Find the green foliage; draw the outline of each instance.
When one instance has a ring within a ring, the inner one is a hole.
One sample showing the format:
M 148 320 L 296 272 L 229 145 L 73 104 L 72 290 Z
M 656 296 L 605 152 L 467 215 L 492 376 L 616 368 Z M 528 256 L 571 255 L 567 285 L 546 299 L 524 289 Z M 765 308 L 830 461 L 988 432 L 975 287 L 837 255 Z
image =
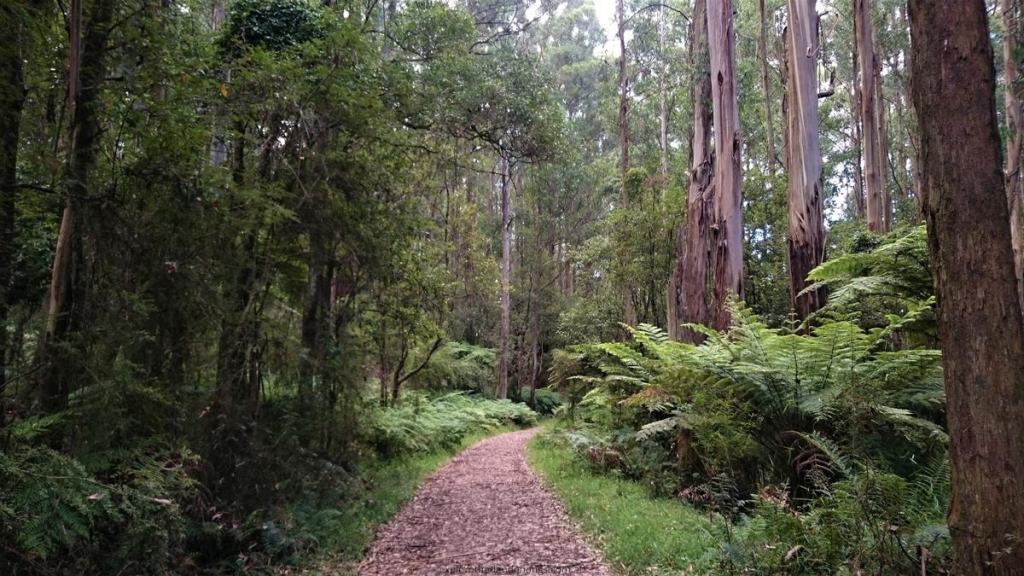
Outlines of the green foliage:
M 939 351 L 926 349 L 889 349 L 889 340 L 902 318 L 892 317 L 894 325 L 865 329 L 847 317 L 823 314 L 808 334 L 769 328 L 745 308 L 732 308 L 733 325 L 725 334 L 699 327 L 707 341 L 698 346 L 670 341 L 661 329 L 643 324 L 630 330 L 633 341 L 578 345 L 555 354 L 550 379 L 571 401 L 567 411 L 581 428 L 569 438 L 575 448 L 596 470 L 621 473 L 638 480 L 659 494 L 677 494 L 687 502 L 717 511 L 745 526 L 725 550 L 725 561 L 737 574 L 750 567 L 766 567 L 766 575 L 790 565 L 801 574 L 837 573 L 858 561 L 885 571 L 915 560 L 900 556 L 900 545 L 909 545 L 918 529 L 941 522 L 948 493 L 941 468 L 921 464 L 945 460 L 944 393 Z M 742 496 L 767 490 L 788 507 L 785 513 Z M 942 542 L 937 541 L 936 565 L 943 563 Z
M 40 447 L 18 447 L 0 453 L 0 537 L 5 544 L 0 553 L 0 564 L 7 566 L 25 565 L 30 567 L 27 574 L 115 573 L 126 565 L 134 565 L 134 572 L 141 574 L 167 574 L 176 566 L 184 545 L 186 521 L 180 504 L 195 496 L 196 485 L 186 476 L 185 468 L 193 463 L 193 457 L 187 453 L 148 455 L 140 451 L 126 451 L 117 465 L 99 474 L 90 473 L 82 463 L 49 449 Z M 24 440 L 27 426 L 22 426 L 20 437 Z
M 322 37 L 325 33 L 327 21 L 319 5 L 308 0 L 234 0 L 231 4 L 225 33 L 221 41 L 226 49 L 237 54 L 248 48 L 261 48 L 271 51 L 278 51 Z
M 931 573 L 944 573 L 949 570 L 949 537 L 941 515 L 925 520 L 908 517 L 907 511 L 915 509 L 907 481 L 896 475 L 867 470 L 847 480 L 836 482 L 801 511 L 772 491 L 764 490 L 757 497 L 755 511 L 727 534 L 721 569 L 724 574 L 789 574 L 800 575 L 841 574 L 854 575 L 858 570 L 888 574 L 915 573 L 921 569 Z
M 450 449 L 471 433 L 508 425 L 526 426 L 536 422 L 536 414 L 526 406 L 506 400 L 490 400 L 454 392 L 432 397 L 418 394 L 407 395 L 399 406 L 380 410 L 372 417 L 369 440 L 379 453 L 389 456 L 408 453 L 427 453 L 439 450 Z
M 496 353 L 494 349 L 477 346 L 463 342 L 447 342 L 433 355 L 427 365 L 414 379 L 414 384 L 419 387 L 434 390 L 468 390 L 483 391 L 488 382 L 493 379 L 496 362 Z
M 539 415 L 550 415 L 555 413 L 563 404 L 563 399 L 560 394 L 548 388 L 540 388 L 535 391 L 535 404 L 533 408 Z
M 886 326 L 909 344 L 935 345 L 937 331 L 935 323 L 933 281 L 924 225 L 905 232 L 895 232 L 878 244 L 868 239 L 854 240 L 854 250 L 827 261 L 810 272 L 809 279 L 813 282 L 805 291 L 827 289 L 829 296 L 828 304 L 820 313 L 825 314 L 838 311 L 847 313 L 854 312 L 864 326 Z

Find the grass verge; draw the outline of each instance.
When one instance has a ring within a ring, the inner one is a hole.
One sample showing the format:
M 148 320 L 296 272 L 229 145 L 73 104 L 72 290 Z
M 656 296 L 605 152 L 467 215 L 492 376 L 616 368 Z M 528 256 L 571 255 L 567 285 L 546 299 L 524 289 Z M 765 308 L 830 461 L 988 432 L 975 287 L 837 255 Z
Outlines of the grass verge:
M 710 555 L 716 543 L 709 520 L 693 509 L 672 500 L 651 498 L 644 487 L 624 479 L 593 473 L 586 464 L 575 457 L 570 448 L 549 430 L 532 439 L 527 449 L 528 462 L 563 504 L 567 512 L 601 551 L 605 559 L 616 573 L 628 576 L 676 575 L 685 574 L 702 575 L 709 574 Z

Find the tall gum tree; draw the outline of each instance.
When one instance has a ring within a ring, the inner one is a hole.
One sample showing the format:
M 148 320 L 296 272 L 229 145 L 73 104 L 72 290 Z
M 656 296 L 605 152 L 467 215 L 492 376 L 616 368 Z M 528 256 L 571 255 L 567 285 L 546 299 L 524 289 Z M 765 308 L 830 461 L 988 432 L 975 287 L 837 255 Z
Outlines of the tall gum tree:
M 870 0 L 854 0 L 854 23 L 859 79 L 859 107 L 862 162 L 867 226 L 872 232 L 883 233 L 888 231 L 887 203 L 885 187 L 885 136 L 881 114 L 880 62 L 876 53 Z
M 802 320 L 824 304 L 824 291 L 803 292 L 808 274 L 823 261 L 825 240 L 822 206 L 821 178 L 822 164 L 818 128 L 817 56 L 818 52 L 818 17 L 816 11 L 816 0 L 788 0 L 788 31 L 786 35 L 788 70 L 787 89 L 789 106 L 787 120 L 788 140 L 788 241 L 791 307 Z
M 620 154 L 620 177 L 621 181 L 620 194 L 621 208 L 629 209 L 629 194 L 627 188 L 627 178 L 630 164 L 629 153 L 629 83 L 625 34 L 626 20 L 624 0 L 617 0 L 617 37 L 619 45 L 618 76 L 619 99 L 618 116 L 618 131 Z M 637 315 L 632 295 L 632 287 L 627 283 L 622 289 L 624 320 L 626 324 L 633 325 L 637 324 Z
M 768 17 L 765 0 L 759 0 L 759 23 L 757 44 L 759 71 L 764 100 L 766 160 L 768 173 L 773 175 L 776 171 L 777 155 L 773 122 L 772 102 L 767 45 L 767 21 Z
M 939 333 L 943 356 L 952 476 L 952 491 L 948 521 L 954 549 L 954 573 L 964 576 L 1020 574 L 1024 561 L 1024 413 L 1024 329 L 1009 228 L 1005 224 L 1009 219 L 995 101 L 996 78 L 984 0 L 937 1 L 909 0 L 912 41 L 912 93 L 921 133 L 921 159 L 925 214 L 937 296 Z
M 512 211 L 509 181 L 510 177 L 509 162 L 507 152 L 502 151 L 500 160 L 499 179 L 501 226 L 501 239 L 502 249 L 500 265 L 500 276 L 501 292 L 500 301 L 501 315 L 499 341 L 500 348 L 499 352 L 497 394 L 498 399 L 507 399 L 509 384 L 509 371 L 511 360 L 511 276 L 512 254 Z
M 741 173 L 741 142 L 736 87 L 735 58 L 735 42 L 733 4 L 731 0 L 707 0 L 707 23 L 711 79 L 714 143 L 717 157 L 714 172 L 714 221 L 712 229 L 715 243 L 714 250 L 714 299 L 713 326 L 719 329 L 726 329 L 730 323 L 727 301 L 730 297 L 743 298 L 743 239 Z
M 84 0 L 72 0 L 69 9 L 69 37 L 67 87 L 67 105 L 70 122 L 68 130 L 70 138 L 65 165 L 65 203 L 52 264 L 44 332 L 38 352 L 39 376 L 39 395 L 42 405 L 51 412 L 64 407 L 70 390 L 70 381 L 75 370 L 70 359 L 62 351 L 66 349 L 65 342 L 77 328 L 75 318 L 80 309 L 75 308 L 75 296 L 84 283 L 85 261 L 81 244 L 84 220 L 82 203 L 87 195 L 90 178 L 95 167 L 102 125 L 99 115 L 101 110 L 100 93 L 105 80 L 108 39 L 117 4 L 112 0 L 96 0 L 88 4 Z
M 690 143 L 691 165 L 689 175 L 686 224 L 677 238 L 677 258 L 674 273 L 675 279 L 676 317 L 670 320 L 670 336 L 694 342 L 699 335 L 680 327 L 685 323 L 710 324 L 709 303 L 711 228 L 713 215 L 714 193 L 713 181 L 715 160 L 712 145 L 712 128 L 711 83 L 707 26 L 707 0 L 695 0 L 691 25 L 690 62 L 693 78 L 693 122 Z

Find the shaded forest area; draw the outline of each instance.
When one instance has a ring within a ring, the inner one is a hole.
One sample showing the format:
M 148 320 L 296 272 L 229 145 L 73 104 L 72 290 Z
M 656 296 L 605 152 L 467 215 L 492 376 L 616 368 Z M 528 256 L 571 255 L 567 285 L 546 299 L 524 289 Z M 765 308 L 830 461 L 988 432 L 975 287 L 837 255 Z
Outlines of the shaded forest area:
M 374 531 L 448 453 L 494 430 L 532 425 L 549 413 L 560 422 L 546 437 L 595 473 L 624 477 L 709 516 L 716 544 L 692 564 L 708 574 L 1018 574 L 1024 561 L 1024 348 L 1021 154 L 1024 136 L 1020 75 L 1024 41 L 1019 0 L 615 0 L 456 0 L 4 0 L 0 13 L 0 304 L 0 572 L 22 575 L 352 572 Z

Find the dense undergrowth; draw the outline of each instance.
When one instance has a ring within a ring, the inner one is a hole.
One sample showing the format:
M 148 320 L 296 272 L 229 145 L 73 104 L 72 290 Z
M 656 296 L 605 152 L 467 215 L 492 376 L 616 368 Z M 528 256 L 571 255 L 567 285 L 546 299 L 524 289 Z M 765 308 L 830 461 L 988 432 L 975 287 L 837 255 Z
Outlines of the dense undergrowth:
M 299 566 L 324 555 L 345 563 L 357 561 L 377 525 L 389 518 L 429 472 L 473 438 L 498 430 L 535 423 L 537 415 L 525 405 L 457 392 L 441 394 L 412 392 L 397 407 L 381 408 L 368 401 L 361 408 L 362 420 L 343 460 L 303 448 L 296 438 L 303 422 L 286 397 L 265 403 L 257 430 L 250 431 L 232 480 L 232 494 L 225 494 L 208 480 L 224 477 L 211 469 L 217 457 L 191 452 L 186 437 L 154 436 L 103 449 L 84 444 L 64 453 L 47 445 L 47 438 L 66 438 L 92 409 L 84 407 L 45 418 L 25 419 L 12 426 L 0 459 L 0 540 L 6 543 L 0 558 L 6 574 L 118 574 L 260 573 L 282 566 Z
M 551 377 L 570 399 L 563 415 L 571 427 L 561 437 L 596 471 L 612 473 L 644 483 L 654 495 L 675 497 L 725 522 L 715 574 L 826 574 L 944 572 L 948 570 L 948 532 L 944 522 L 950 488 L 940 352 L 928 347 L 932 317 L 930 295 L 913 284 L 891 282 L 893 268 L 910 253 L 923 252 L 923 234 L 916 232 L 895 237 L 872 251 L 839 259 L 816 271 L 812 278 L 833 285 L 832 303 L 810 323 L 790 329 L 770 329 L 748 310 L 734 306 L 732 327 L 724 333 L 693 326 L 704 341 L 699 345 L 670 341 L 662 331 L 646 324 L 631 330 L 630 341 L 579 345 L 556 353 Z

